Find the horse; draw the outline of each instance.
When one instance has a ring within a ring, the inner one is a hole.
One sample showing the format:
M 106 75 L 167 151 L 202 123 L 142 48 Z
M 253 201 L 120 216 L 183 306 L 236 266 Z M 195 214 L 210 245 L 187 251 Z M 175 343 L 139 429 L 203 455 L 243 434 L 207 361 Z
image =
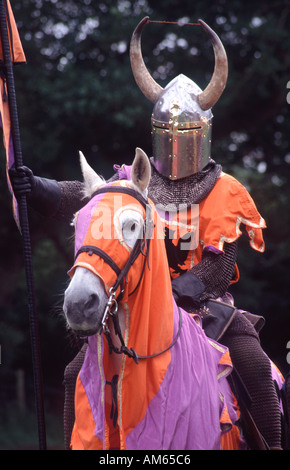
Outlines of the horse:
M 248 448 L 238 427 L 240 412 L 237 402 L 227 379 L 233 370 L 228 348 L 205 335 L 199 316 L 185 311 L 177 306 L 173 296 L 162 227 L 156 208 L 148 196 L 147 188 L 150 180 L 150 165 L 148 157 L 141 149 L 137 148 L 131 171 L 131 180 L 106 183 L 88 164 L 80 152 L 80 161 L 89 202 L 75 215 L 75 262 L 69 273 L 71 280 L 65 292 L 63 308 L 67 324 L 76 334 L 86 337 L 88 344 L 84 361 L 76 382 L 75 395 L 75 422 L 71 439 L 71 449 L 126 450 L 211 450 Z

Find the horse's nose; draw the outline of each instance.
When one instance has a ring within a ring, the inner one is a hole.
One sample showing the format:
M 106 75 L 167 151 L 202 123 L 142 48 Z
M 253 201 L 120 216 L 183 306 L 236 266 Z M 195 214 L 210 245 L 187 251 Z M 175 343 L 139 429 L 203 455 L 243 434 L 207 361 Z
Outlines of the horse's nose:
M 74 330 L 94 330 L 99 328 L 108 297 L 106 293 L 102 282 L 100 278 L 86 269 L 81 267 L 77 267 L 74 275 L 69 285 L 64 294 L 64 299 L 63 310 L 67 321 L 70 327 Z
M 87 291 L 85 296 L 83 296 L 78 293 L 77 295 L 72 291 L 68 289 L 65 294 L 64 303 L 64 311 L 69 321 L 78 322 L 82 319 L 82 321 L 86 320 L 87 321 L 91 319 L 94 314 L 98 311 L 99 304 L 99 300 L 98 296 L 94 293 L 87 293 Z
M 94 293 L 92 293 L 85 301 L 83 306 L 85 315 L 86 318 L 89 319 L 95 314 L 98 309 L 100 302 L 99 297 Z

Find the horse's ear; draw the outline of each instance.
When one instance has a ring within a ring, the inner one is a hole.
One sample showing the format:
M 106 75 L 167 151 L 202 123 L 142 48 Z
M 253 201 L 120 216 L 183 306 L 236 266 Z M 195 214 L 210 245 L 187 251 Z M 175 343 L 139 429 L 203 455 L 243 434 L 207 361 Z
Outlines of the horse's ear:
M 104 184 L 104 180 L 93 170 L 87 162 L 86 159 L 81 151 L 79 152 L 80 162 L 81 168 L 84 180 L 85 186 L 85 195 L 89 197 L 93 194 L 93 193 L 100 185 Z
M 141 148 L 136 148 L 135 157 L 132 166 L 131 173 L 131 177 L 132 181 L 137 187 L 142 193 L 147 189 L 151 176 L 151 168 L 149 160 L 145 152 Z

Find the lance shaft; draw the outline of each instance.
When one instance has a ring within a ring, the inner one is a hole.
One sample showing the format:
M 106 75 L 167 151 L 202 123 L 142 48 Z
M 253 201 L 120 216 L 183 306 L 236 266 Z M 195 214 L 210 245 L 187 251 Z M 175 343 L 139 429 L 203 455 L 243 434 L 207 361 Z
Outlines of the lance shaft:
M 44 410 L 42 376 L 40 350 L 38 320 L 36 309 L 32 256 L 31 243 L 28 215 L 26 196 L 24 195 L 19 198 L 18 203 L 19 219 L 22 236 L 24 261 L 28 296 L 29 319 L 32 355 L 35 396 L 38 426 L 39 450 L 46 450 L 46 436 Z M 6 13 L 8 16 L 7 4 L 5 0 L 0 0 L 0 26 L 4 65 L 8 93 L 11 128 L 13 142 L 15 163 L 16 167 L 21 167 L 23 163 L 20 134 L 13 69 L 13 64 L 11 59 L 10 46 L 6 18 Z

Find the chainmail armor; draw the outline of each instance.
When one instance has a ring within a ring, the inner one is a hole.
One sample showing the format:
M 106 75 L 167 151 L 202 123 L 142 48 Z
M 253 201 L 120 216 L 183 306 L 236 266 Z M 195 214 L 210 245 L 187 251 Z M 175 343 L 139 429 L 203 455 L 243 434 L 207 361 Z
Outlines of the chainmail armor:
M 234 273 L 234 269 L 237 255 L 238 241 L 224 244 L 224 254 L 216 254 L 209 251 L 204 254 L 201 262 L 191 268 L 191 272 L 197 276 L 205 285 L 205 290 L 201 297 L 201 301 L 204 301 L 213 298 L 223 297 L 227 290 Z
M 84 196 L 84 183 L 79 181 L 63 181 L 58 183 L 61 189 L 61 199 L 59 207 L 54 217 L 59 220 L 71 221 L 75 213 L 79 211 L 82 207 L 86 205 L 89 200 L 90 199 Z M 110 182 L 118 179 L 117 172 L 106 182 Z
M 84 197 L 84 183 L 79 181 L 63 181 L 59 183 L 61 190 L 61 199 L 59 207 L 57 212 L 54 217 L 59 220 L 63 220 L 71 222 L 73 215 L 81 209 L 88 201 L 88 199 Z
M 172 203 L 176 208 L 176 204 L 199 204 L 209 193 L 215 184 L 221 172 L 221 166 L 212 160 L 210 162 L 203 170 L 188 177 L 173 181 L 158 173 L 153 164 L 151 158 L 151 178 L 148 190 L 149 196 L 156 205 L 157 203 L 168 206 Z
M 278 398 L 272 378 L 270 362 L 260 346 L 259 340 L 255 333 L 251 334 L 241 334 L 241 330 L 248 330 L 249 327 L 246 318 L 241 314 L 234 319 L 233 323 L 223 336 L 221 342 L 229 348 L 231 357 L 234 367 L 236 367 L 250 395 L 251 399 L 250 411 L 257 426 L 270 448 L 281 448 L 281 416 Z M 245 327 L 240 327 L 243 322 Z

